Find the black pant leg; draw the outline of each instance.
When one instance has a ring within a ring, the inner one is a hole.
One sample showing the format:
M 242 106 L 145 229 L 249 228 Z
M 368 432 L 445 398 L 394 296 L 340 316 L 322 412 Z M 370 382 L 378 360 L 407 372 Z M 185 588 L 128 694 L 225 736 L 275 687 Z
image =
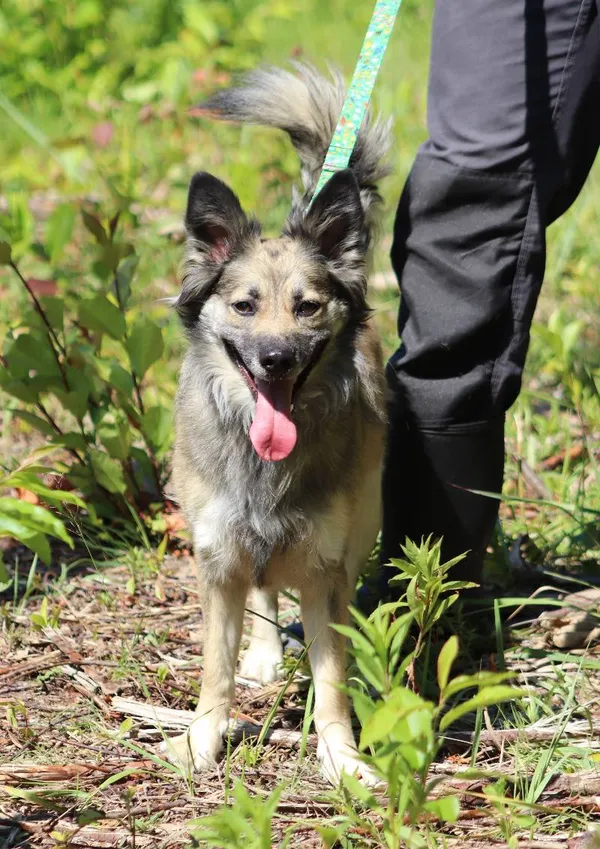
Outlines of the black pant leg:
M 545 226 L 578 194 L 599 144 L 599 109 L 585 109 L 597 91 L 598 23 L 594 0 L 438 0 L 433 33 L 429 96 L 430 139 L 419 152 L 399 203 L 391 258 L 403 293 L 398 323 L 402 345 L 387 365 L 391 394 L 389 443 L 384 475 L 383 561 L 396 554 L 405 536 L 444 535 L 446 558 L 470 548 L 472 552 L 461 574 L 479 579 L 484 550 L 497 513 L 497 502 L 465 492 L 465 488 L 500 492 L 503 472 L 503 417 L 519 392 L 531 321 L 545 270 Z

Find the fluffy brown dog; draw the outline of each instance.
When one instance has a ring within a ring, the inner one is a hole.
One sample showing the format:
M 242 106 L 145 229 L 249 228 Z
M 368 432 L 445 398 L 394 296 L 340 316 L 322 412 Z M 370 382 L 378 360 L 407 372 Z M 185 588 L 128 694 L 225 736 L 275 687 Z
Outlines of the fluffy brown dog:
M 200 573 L 204 621 L 204 674 L 196 718 L 188 733 L 167 743 L 173 759 L 198 769 L 214 766 L 227 728 L 245 607 L 256 613 L 251 640 L 242 665 L 242 674 L 265 683 L 278 678 L 283 650 L 277 628 L 277 590 L 288 587 L 298 590 L 315 687 L 315 722 L 319 738 L 318 754 L 326 776 L 336 783 L 342 770 L 367 772 L 358 765 L 347 700 L 339 688 L 345 677 L 345 643 L 328 624 L 345 622 L 357 576 L 371 552 L 380 524 L 380 477 L 385 428 L 383 372 L 379 345 L 366 302 L 366 259 L 379 198 L 375 182 L 387 172 L 381 161 L 388 148 L 388 126 L 368 120 L 364 122 L 349 168 L 334 175 L 309 208 L 309 203 L 343 102 L 344 90 L 338 78 L 332 84 L 304 66 L 297 75 L 275 69 L 254 72 L 240 86 L 217 95 L 204 108 L 216 117 L 271 125 L 287 130 L 302 160 L 304 194 L 296 196 L 281 238 L 261 239 L 259 223 L 245 215 L 235 194 L 223 182 L 206 173 L 196 174 L 191 182 L 186 217 L 188 240 L 182 287 L 176 306 L 189 338 L 177 398 L 174 484 L 192 533 Z

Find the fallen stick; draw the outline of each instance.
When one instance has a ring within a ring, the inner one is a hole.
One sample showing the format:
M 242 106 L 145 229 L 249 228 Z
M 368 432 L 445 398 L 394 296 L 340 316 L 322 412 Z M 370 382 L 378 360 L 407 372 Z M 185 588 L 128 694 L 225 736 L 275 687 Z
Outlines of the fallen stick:
M 189 727 L 196 717 L 194 711 L 180 710 L 151 705 L 115 696 L 111 702 L 112 709 L 121 714 L 134 716 L 139 719 L 145 720 L 153 725 L 159 730 L 178 730 L 182 731 Z M 302 732 L 282 729 L 272 729 L 266 736 L 264 742 L 274 746 L 281 746 L 285 748 L 296 749 L 300 747 L 303 737 Z M 258 737 L 262 729 L 260 724 L 241 721 L 231 720 L 229 731 L 232 743 L 236 745 L 245 738 Z M 306 742 L 308 746 L 316 748 L 317 742 L 316 734 L 308 734 Z
M 103 696 L 102 686 L 90 676 L 86 673 L 80 671 L 69 665 L 61 665 L 58 670 L 71 679 L 73 688 L 83 696 L 90 699 L 105 715 L 110 715 L 111 710 Z
M 57 650 L 38 655 L 29 659 L 13 665 L 0 667 L 0 684 L 18 677 L 27 675 L 33 672 L 37 672 L 60 665 L 64 661 L 64 656 L 62 650 Z
M 67 846 L 83 846 L 92 849 L 121 849 L 132 844 L 132 836 L 130 831 L 124 829 L 106 830 L 90 827 L 83 827 L 78 829 L 61 830 L 67 841 Z M 14 826 L 33 836 L 40 837 L 46 833 L 45 828 L 24 821 L 14 820 Z M 136 847 L 155 846 L 157 841 L 154 835 L 136 835 Z
M 146 760 L 144 761 L 134 761 L 110 763 L 104 762 L 100 764 L 81 763 L 63 764 L 52 764 L 48 765 L 33 763 L 15 763 L 0 765 L 0 779 L 11 781 L 64 781 L 79 777 L 91 776 L 97 773 L 108 775 L 125 770 L 136 769 L 142 770 L 153 767 L 153 761 Z
M 551 741 L 557 736 L 558 727 L 538 727 L 534 725 L 516 729 L 483 730 L 478 736 L 479 742 L 482 744 L 495 746 L 499 748 L 504 744 L 522 741 L 537 743 Z M 598 736 L 598 730 L 591 726 L 589 722 L 584 720 L 568 723 L 562 730 L 560 736 L 576 739 L 593 739 Z M 471 744 L 475 738 L 474 732 L 464 732 L 456 731 L 445 737 L 445 744 L 449 749 L 462 748 Z
M 497 780 L 499 776 L 503 776 L 512 781 L 516 781 L 513 764 L 491 767 L 487 775 L 487 769 L 452 763 L 445 761 L 440 763 L 432 763 L 429 772 L 429 776 L 440 776 L 441 780 L 433 792 L 440 788 L 445 792 L 450 788 L 459 790 Z M 551 778 L 542 794 L 543 797 L 552 797 L 560 795 L 600 796 L 600 764 L 597 768 L 570 773 L 560 773 Z M 531 776 L 532 770 L 519 772 L 519 779 Z

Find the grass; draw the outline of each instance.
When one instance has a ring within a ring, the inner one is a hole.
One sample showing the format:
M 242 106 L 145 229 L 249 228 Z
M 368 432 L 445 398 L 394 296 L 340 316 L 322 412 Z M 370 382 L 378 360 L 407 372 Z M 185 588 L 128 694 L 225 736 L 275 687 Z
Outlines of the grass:
M 257 841 L 267 815 L 271 845 L 371 846 L 375 818 L 345 792 L 332 792 L 319 778 L 310 723 L 312 690 L 296 677 L 284 693 L 238 685 L 236 705 L 246 719 L 270 727 L 272 741 L 231 743 L 219 771 L 206 777 L 185 777 L 155 754 L 162 732 L 145 719 L 128 717 L 112 706 L 115 696 L 182 710 L 193 709 L 202 668 L 201 618 L 186 540 L 170 534 L 168 555 L 155 549 L 133 526 L 100 535 L 85 525 L 74 555 L 55 546 L 52 566 L 46 569 L 19 547 L 4 552 L 15 580 L 2 596 L 0 644 L 0 784 L 0 839 L 7 847 L 124 845 L 147 847 L 190 846 L 190 821 L 237 799 Z M 43 232 L 48 213 L 58 202 L 86 203 L 108 218 L 127 196 L 129 208 L 122 223 L 140 258 L 133 296 L 140 311 L 152 313 L 163 329 L 166 353 L 145 379 L 150 403 L 171 406 L 182 345 L 182 334 L 159 298 L 175 294 L 181 250 L 179 227 L 190 175 L 202 167 L 227 180 L 272 233 L 281 225 L 298 167 L 290 145 L 274 131 L 213 125 L 188 115 L 187 108 L 225 80 L 231 70 L 263 60 L 280 62 L 295 54 L 351 73 L 370 12 L 368 4 L 281 1 L 282 18 L 245 18 L 245 29 L 224 32 L 233 52 L 216 64 L 206 50 L 172 97 L 154 96 L 144 103 L 127 98 L 123 87 L 97 99 L 66 84 L 61 97 L 33 86 L 22 92 L 10 90 L 11 74 L 0 78 L 2 119 L 0 209 L 18 210 L 24 243 Z M 600 551 L 599 397 L 600 333 L 597 304 L 600 210 L 600 171 L 597 165 L 575 206 L 549 230 L 547 274 L 537 310 L 521 396 L 507 417 L 507 481 L 496 544 L 488 559 L 488 576 L 506 596 L 524 596 L 541 584 L 572 590 L 598 583 Z M 462 816 L 453 826 L 423 825 L 429 846 L 562 846 L 597 819 L 599 656 L 597 647 L 557 650 L 549 633 L 524 624 L 504 640 L 497 626 L 495 651 L 480 658 L 483 667 L 513 669 L 530 694 L 520 705 L 496 711 L 482 707 L 458 728 L 431 771 L 461 797 Z M 405 0 L 377 87 L 375 104 L 395 117 L 394 174 L 383 187 L 387 208 L 382 244 L 375 257 L 372 304 L 387 354 L 395 349 L 398 293 L 390 279 L 388 255 L 394 208 L 417 147 L 425 136 L 425 87 L 431 6 Z M 55 273 L 59 293 L 79 293 L 96 284 L 86 261 L 94 247 L 80 222 Z M 0 430 L 0 461 L 9 469 L 41 443 L 33 431 L 14 415 L 15 400 L 4 398 Z M 0 327 L 6 331 L 25 304 L 17 282 L 0 268 Z M 466 657 L 478 634 L 478 622 L 463 614 L 455 619 Z M 28 277 L 44 277 L 48 270 L 32 252 L 19 259 Z M 248 807 L 234 789 L 240 779 L 254 802 Z M 286 623 L 297 614 L 297 603 L 286 597 Z M 461 777 L 468 767 L 486 774 L 484 778 Z M 216 21 L 227 4 L 212 3 Z M 268 798 L 282 794 L 269 814 Z M 533 619 L 540 610 L 530 606 L 524 615 Z M 214 832 L 225 826 L 219 813 Z

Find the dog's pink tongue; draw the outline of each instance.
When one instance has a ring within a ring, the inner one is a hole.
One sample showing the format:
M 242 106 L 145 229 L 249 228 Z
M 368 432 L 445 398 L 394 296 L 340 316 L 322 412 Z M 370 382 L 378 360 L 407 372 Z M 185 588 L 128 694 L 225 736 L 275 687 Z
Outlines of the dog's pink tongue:
M 270 461 L 277 461 L 285 459 L 291 452 L 296 444 L 297 436 L 296 426 L 291 418 L 291 400 L 294 380 L 279 380 L 271 382 L 257 380 L 256 385 L 258 394 L 254 418 L 249 433 L 251 441 L 256 451 L 263 460 Z

